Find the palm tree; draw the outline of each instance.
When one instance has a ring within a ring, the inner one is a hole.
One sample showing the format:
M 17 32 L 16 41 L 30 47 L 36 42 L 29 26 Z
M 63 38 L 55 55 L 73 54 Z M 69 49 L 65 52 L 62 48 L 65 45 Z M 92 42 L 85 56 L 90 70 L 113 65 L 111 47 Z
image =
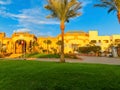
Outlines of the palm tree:
M 33 45 L 33 51 L 36 52 L 37 50 L 38 45 L 39 46 L 38 42 L 34 41 L 32 47 Z
M 59 40 L 55 43 L 59 46 L 59 54 L 60 52 L 61 40 Z
M 0 54 L 2 51 L 2 42 L 0 40 Z
M 47 44 L 47 55 L 48 53 L 49 49 L 48 51 L 48 45 L 49 45 L 53 42 L 50 40 L 46 40 L 42 41 L 46 44 Z
M 108 11 L 109 14 L 111 11 L 116 11 L 117 13 L 117 17 L 120 24 L 120 0 L 100 0 L 100 4 L 96 4 L 93 6 L 98 7 L 102 7 L 109 8 Z
M 47 0 L 48 2 L 48 3 L 45 7 L 46 9 L 52 12 L 52 14 L 47 16 L 47 18 L 58 18 L 60 21 L 61 37 L 61 42 L 62 40 L 61 49 L 61 53 L 60 62 L 65 62 L 64 55 L 64 36 L 65 22 L 69 22 L 69 19 L 74 17 L 82 15 L 80 14 L 82 13 L 78 13 L 78 11 L 81 7 L 81 2 L 80 2 L 77 0 Z
M 47 40 L 47 45 L 49 45 L 53 42 L 51 40 Z M 48 54 L 49 52 L 49 48 L 51 47 L 48 47 Z

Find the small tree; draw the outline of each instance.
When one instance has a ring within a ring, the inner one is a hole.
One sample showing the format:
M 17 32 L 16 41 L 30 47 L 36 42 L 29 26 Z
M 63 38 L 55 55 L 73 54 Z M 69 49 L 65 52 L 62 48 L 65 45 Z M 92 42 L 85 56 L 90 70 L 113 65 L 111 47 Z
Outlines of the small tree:
M 2 51 L 2 42 L 0 42 L 0 54 Z
M 119 57 L 120 55 L 120 44 L 118 44 L 117 47 L 117 53 Z
M 88 46 L 86 47 L 79 47 L 79 52 L 84 53 L 88 53 L 92 52 L 96 53 L 100 51 L 101 49 L 101 47 L 99 46 Z
M 47 55 L 49 52 L 49 50 L 48 46 L 53 42 L 50 40 L 45 40 L 43 41 L 46 45 L 47 43 Z
M 63 41 L 59 40 L 55 43 L 58 45 L 59 49 L 59 53 L 60 53 L 60 49 L 62 42 Z
M 37 41 L 34 41 L 32 47 L 33 45 L 33 51 L 36 52 L 37 51 L 36 47 L 40 46 L 39 45 Z

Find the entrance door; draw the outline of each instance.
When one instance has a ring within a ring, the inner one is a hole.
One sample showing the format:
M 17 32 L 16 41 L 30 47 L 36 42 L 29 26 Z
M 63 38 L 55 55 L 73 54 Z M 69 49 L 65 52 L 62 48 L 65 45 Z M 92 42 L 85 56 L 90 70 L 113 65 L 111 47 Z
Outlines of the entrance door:
M 26 52 L 26 41 L 24 40 L 17 40 L 15 43 L 15 53 L 17 54 L 21 54 Z

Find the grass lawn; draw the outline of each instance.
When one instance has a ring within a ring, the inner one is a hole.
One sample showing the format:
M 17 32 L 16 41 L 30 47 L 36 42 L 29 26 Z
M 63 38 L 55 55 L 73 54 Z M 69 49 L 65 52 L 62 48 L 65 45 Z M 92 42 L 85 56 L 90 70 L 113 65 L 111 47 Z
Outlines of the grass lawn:
M 0 60 L 0 90 L 120 90 L 120 66 L 109 65 L 93 64 L 89 64 L 71 63 L 66 63 L 48 62 L 30 61 L 12 61 Z

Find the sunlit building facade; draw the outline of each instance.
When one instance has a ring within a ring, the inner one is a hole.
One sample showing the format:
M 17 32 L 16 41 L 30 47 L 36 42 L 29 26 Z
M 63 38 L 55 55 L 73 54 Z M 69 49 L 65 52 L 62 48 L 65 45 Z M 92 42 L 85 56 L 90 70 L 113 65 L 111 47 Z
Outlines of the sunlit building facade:
M 42 37 L 44 36 L 37 37 L 33 34 L 26 32 L 17 32 L 13 33 L 11 37 L 6 37 L 5 33 L 3 32 L 1 32 L 0 35 L 0 53 L 6 53 L 19 54 L 35 52 L 44 53 L 59 53 L 60 51 L 60 43 L 57 43 L 61 41 L 61 34 L 55 37 L 49 37 L 51 36 Z M 85 32 L 81 31 L 69 31 L 65 33 L 64 37 L 64 41 L 65 53 L 73 53 L 79 49 L 77 48 L 84 46 L 93 45 L 100 46 L 102 50 L 103 51 L 108 50 L 109 46 L 112 44 L 116 45 L 120 43 L 120 35 L 103 36 L 99 36 L 97 31 L 94 30 L 94 31 Z
M 24 52 L 28 53 L 32 51 L 31 50 L 32 46 L 30 46 L 32 42 L 33 44 L 37 39 L 37 37 L 34 37 L 36 36 L 27 32 L 18 32 L 14 33 L 11 37 L 7 38 L 9 37 L 6 37 L 5 33 L 1 32 L 0 35 L 0 52 L 3 53 L 9 53 L 20 54 Z

